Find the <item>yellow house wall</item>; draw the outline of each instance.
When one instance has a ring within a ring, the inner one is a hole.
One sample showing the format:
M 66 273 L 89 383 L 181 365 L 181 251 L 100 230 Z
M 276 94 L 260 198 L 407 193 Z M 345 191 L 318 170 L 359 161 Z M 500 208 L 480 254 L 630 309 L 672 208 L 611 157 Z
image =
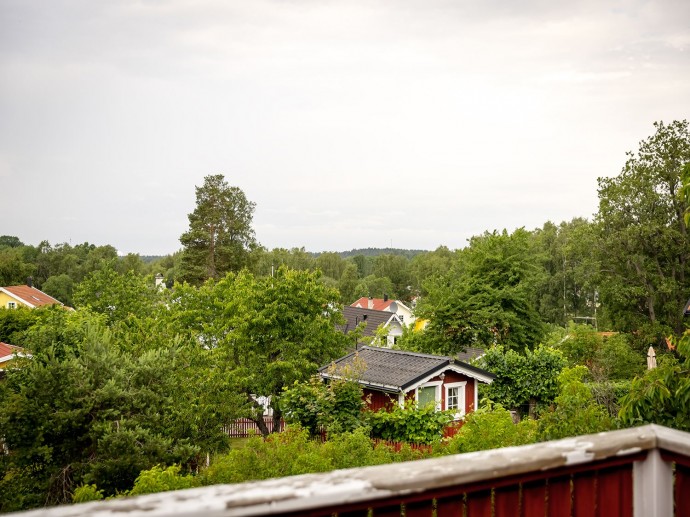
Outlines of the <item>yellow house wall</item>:
M 16 302 L 18 307 L 19 306 L 25 306 L 27 305 L 23 303 L 17 299 L 10 296 L 3 292 L 0 292 L 0 308 L 7 308 L 8 301 L 9 302 Z

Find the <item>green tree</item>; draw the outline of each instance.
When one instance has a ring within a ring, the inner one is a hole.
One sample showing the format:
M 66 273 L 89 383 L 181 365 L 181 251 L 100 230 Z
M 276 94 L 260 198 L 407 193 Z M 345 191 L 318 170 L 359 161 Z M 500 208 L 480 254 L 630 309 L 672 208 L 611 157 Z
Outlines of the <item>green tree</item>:
M 178 287 L 172 295 L 176 302 L 171 307 L 178 324 L 192 330 L 203 347 L 214 351 L 217 361 L 231 369 L 238 391 L 243 394 L 249 407 L 246 416 L 254 419 L 263 433 L 268 434 L 262 415 L 264 409 L 256 403 L 256 396 L 271 397 L 275 430 L 279 429 L 278 423 L 282 414 L 279 402 L 284 387 L 307 379 L 316 372 L 318 367 L 342 355 L 346 345 L 346 337 L 335 327 L 343 320 L 338 308 L 338 293 L 321 282 L 319 272 L 295 271 L 280 267 L 272 277 L 255 277 L 247 271 L 229 275 L 217 282 L 209 281 L 200 288 Z
M 558 377 L 559 387 L 559 393 L 555 400 L 555 404 L 541 414 L 538 423 L 540 440 L 551 440 L 580 435 L 608 431 L 613 427 L 613 423 L 604 407 L 596 403 L 590 389 L 583 381 L 584 376 L 588 374 L 587 368 L 583 366 L 575 366 L 577 367 L 564 369 Z
M 471 238 L 469 247 L 463 250 L 447 274 L 434 278 L 425 284 L 428 295 L 421 300 L 416 309 L 417 316 L 430 321 L 424 333 L 427 342 L 427 351 L 448 354 L 458 353 L 468 346 L 487 347 L 495 343 L 518 349 L 533 347 L 540 342 L 544 331 L 544 326 L 536 309 L 535 287 L 540 282 L 544 272 L 531 235 L 522 228 L 511 234 L 494 232 Z
M 345 304 L 352 304 L 356 299 L 356 290 L 359 277 L 358 276 L 356 265 L 351 262 L 347 262 L 344 270 L 340 278 L 338 287 L 341 295 L 341 301 Z
M 565 366 L 566 361 L 561 352 L 550 347 L 540 346 L 533 350 L 525 349 L 523 355 L 514 350 L 505 350 L 500 346 L 494 346 L 487 350 L 480 360 L 480 364 L 497 377 L 491 384 L 482 387 L 485 396 L 507 408 L 519 410 L 524 413 L 528 406 L 530 413 L 535 414 L 537 404 L 550 404 L 558 394 L 558 375 Z
M 158 463 L 182 463 L 189 466 L 200 452 L 193 435 L 174 435 L 174 421 L 181 413 L 175 408 L 187 400 L 179 398 L 178 380 L 183 373 L 176 361 L 179 349 L 175 346 L 134 356 L 120 351 L 97 319 L 85 327 L 84 336 L 76 348 L 64 349 L 59 356 L 53 346 L 41 350 L 32 350 L 33 357 L 21 370 L 8 370 L 0 399 L 0 431 L 9 454 L 0 456 L 0 464 L 5 475 L 0 482 L 0 510 L 4 511 L 69 502 L 76 485 L 94 483 L 108 495 L 130 488 L 139 472 Z
M 668 355 L 659 357 L 659 362 L 657 368 L 648 370 L 641 376 L 634 379 L 629 392 L 622 400 L 620 415 L 623 425 L 637 425 L 647 423 L 654 423 L 690 432 L 690 331 L 687 330 L 677 344 L 678 357 Z
M 157 300 L 158 293 L 151 282 L 131 271 L 124 274 L 118 273 L 116 269 L 117 265 L 116 261 L 109 261 L 79 284 L 74 295 L 74 302 L 77 307 L 88 307 L 97 313 L 106 314 L 111 322 L 120 321 L 131 315 L 145 315 Z
M 42 291 L 60 301 L 68 307 L 73 305 L 73 299 L 74 281 L 67 273 L 62 273 L 62 274 L 49 277 L 42 286 Z
M 687 201 L 680 195 L 682 170 L 690 161 L 690 130 L 686 120 L 666 124 L 659 122 L 654 124 L 656 132 L 640 144 L 637 154 L 628 153 L 628 159 L 619 177 L 599 179 L 599 211 L 596 218 L 599 228 L 599 245 L 597 249 L 601 270 L 599 281 L 603 308 L 617 330 L 637 331 L 646 325 L 651 325 L 651 334 L 658 339 L 672 332 L 682 332 L 682 309 L 690 287 L 690 243 L 686 224 L 683 217 L 688 207 Z
M 180 238 L 183 249 L 182 263 L 183 269 L 183 279 L 198 284 L 209 278 L 217 279 L 230 271 L 238 271 L 248 264 L 249 252 L 256 244 L 252 222 L 255 203 L 248 201 L 243 191 L 236 187 L 230 187 L 221 174 L 206 176 L 202 187 L 196 187 L 196 209 L 188 215 L 190 227 Z

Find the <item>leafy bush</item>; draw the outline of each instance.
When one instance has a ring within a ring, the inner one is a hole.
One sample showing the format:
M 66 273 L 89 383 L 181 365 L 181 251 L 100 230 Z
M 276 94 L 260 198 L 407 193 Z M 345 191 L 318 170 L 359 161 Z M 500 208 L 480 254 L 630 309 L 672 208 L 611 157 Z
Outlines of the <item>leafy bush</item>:
M 445 453 L 464 453 L 510 446 L 522 445 L 536 442 L 537 423 L 532 419 L 525 419 L 515 425 L 509 411 L 504 408 L 499 404 L 494 405 L 489 404 L 466 416 L 464 424 L 455 436 L 448 441 Z
M 199 479 L 191 475 L 180 475 L 181 466 L 177 465 L 173 465 L 163 469 L 159 464 L 152 468 L 141 472 L 135 481 L 134 486 L 128 493 L 128 495 L 138 495 L 190 488 L 200 485 Z
M 291 387 L 284 390 L 280 400 L 280 406 L 288 423 L 296 423 L 308 431 L 313 436 L 317 436 L 321 429 L 326 429 L 330 435 L 352 431 L 364 425 L 362 412 L 366 406 L 361 385 L 356 382 L 346 379 L 333 379 L 327 384 L 316 374 L 305 382 L 295 382 Z
M 422 407 L 409 404 L 402 407 L 396 403 L 391 410 L 384 409 L 368 413 L 368 418 L 372 431 L 372 436 L 386 440 L 424 444 L 429 444 L 438 441 L 442 438 L 444 428 L 452 421 L 455 411 L 437 411 L 433 404 Z
M 102 490 L 98 490 L 96 485 L 90 484 L 85 484 L 87 485 L 82 485 L 76 488 L 72 496 L 72 503 L 80 503 L 92 501 L 101 500 L 105 497 Z
M 566 368 L 559 376 L 560 393 L 555 400 L 555 405 L 542 414 L 538 422 L 539 440 L 549 440 L 610 430 L 613 426 L 613 422 L 604 407 L 596 403 L 590 390 L 583 381 L 584 376 L 588 374 L 588 369 L 584 366 L 577 366 L 573 368 Z

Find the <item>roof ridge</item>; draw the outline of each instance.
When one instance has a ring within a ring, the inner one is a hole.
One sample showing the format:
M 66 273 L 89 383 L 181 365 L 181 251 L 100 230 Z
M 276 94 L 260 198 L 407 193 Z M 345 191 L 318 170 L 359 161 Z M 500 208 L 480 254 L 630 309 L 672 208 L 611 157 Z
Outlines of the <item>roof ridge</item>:
M 374 347 L 365 345 L 359 348 L 362 349 L 367 349 L 377 351 L 384 351 L 388 353 L 394 353 L 404 355 L 408 355 L 416 357 L 421 357 L 435 359 L 457 360 L 456 358 L 448 356 L 442 355 L 427 354 L 423 353 L 404 350 L 393 349 L 380 347 Z

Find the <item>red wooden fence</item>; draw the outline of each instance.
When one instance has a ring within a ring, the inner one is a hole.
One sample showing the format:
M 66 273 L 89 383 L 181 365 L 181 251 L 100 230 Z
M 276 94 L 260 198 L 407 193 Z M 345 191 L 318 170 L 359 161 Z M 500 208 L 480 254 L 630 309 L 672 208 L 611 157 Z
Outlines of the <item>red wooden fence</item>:
M 236 438 L 244 438 L 252 436 L 261 436 L 261 432 L 257 424 L 253 420 L 246 418 L 241 418 L 236 420 L 225 428 L 225 432 L 231 437 Z M 265 415 L 263 418 L 269 432 L 273 432 L 273 418 Z M 281 418 L 279 431 L 284 431 L 285 427 L 285 423 Z

